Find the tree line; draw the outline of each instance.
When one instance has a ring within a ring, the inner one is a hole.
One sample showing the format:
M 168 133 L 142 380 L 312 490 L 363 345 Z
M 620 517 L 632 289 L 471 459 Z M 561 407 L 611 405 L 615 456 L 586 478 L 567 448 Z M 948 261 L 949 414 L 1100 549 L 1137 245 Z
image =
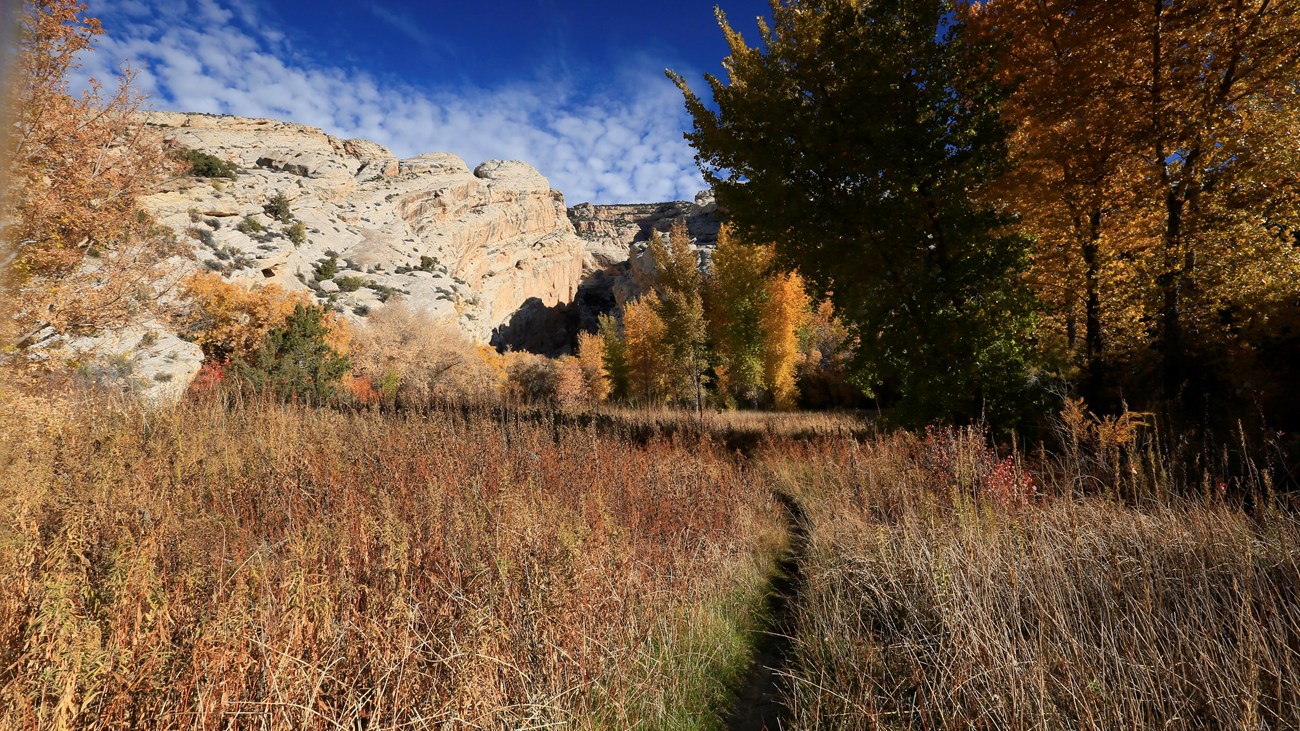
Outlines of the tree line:
M 1009 425 L 1041 413 L 1060 393 L 1079 393 L 1103 408 L 1160 407 L 1191 421 L 1253 411 L 1284 422 L 1296 404 L 1292 389 L 1300 346 L 1300 4 L 1293 0 L 1118 0 L 1102 3 L 1079 0 L 824 0 L 775 2 L 753 46 L 719 14 L 729 52 L 726 77 L 707 76 L 707 98 L 671 71 L 695 123 L 687 137 L 735 232 L 747 240 L 771 242 L 781 265 L 798 269 L 818 291 L 826 291 L 861 341 L 853 372 L 866 388 L 907 422 L 984 417 Z
M 748 406 L 790 410 L 804 403 L 827 405 L 852 399 L 852 389 L 847 383 L 847 364 L 856 343 L 834 313 L 828 299 L 816 304 L 799 272 L 778 268 L 773 247 L 743 242 L 723 226 L 708 268 L 702 268 L 699 253 L 692 247 L 684 220 L 678 219 L 665 238 L 652 232 L 647 248 L 655 266 L 646 293 L 624 304 L 619 314 L 601 315 L 598 333 L 579 335 L 578 358 L 601 383 L 591 389 L 597 400 L 615 400 L 644 406 L 672 404 L 696 408 Z

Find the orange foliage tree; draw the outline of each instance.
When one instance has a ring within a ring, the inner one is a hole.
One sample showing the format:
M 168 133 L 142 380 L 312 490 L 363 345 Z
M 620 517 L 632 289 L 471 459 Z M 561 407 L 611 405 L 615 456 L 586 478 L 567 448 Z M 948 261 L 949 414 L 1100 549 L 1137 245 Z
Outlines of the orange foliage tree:
M 1001 49 L 990 68 L 1017 87 L 1002 112 L 1015 131 L 1010 141 L 1018 166 L 992 190 L 1022 214 L 1022 227 L 1038 239 L 1033 277 L 1070 351 L 1076 350 L 1076 318 L 1084 319 L 1083 360 L 1095 381 L 1102 360 L 1134 372 L 1151 352 L 1166 398 L 1205 389 L 1206 366 L 1216 359 L 1248 359 L 1255 348 L 1244 339 L 1300 292 L 1300 251 L 1294 246 L 1300 188 L 1300 87 L 1300 4 L 1272 0 L 1202 3 L 1058 0 L 989 0 L 964 6 L 962 20 L 969 31 Z M 1239 363 L 1218 368 L 1220 379 L 1239 369 Z
M 667 395 L 669 358 L 666 343 L 667 328 L 658 311 L 659 299 L 652 293 L 626 305 L 623 314 L 623 347 L 629 385 L 629 396 L 644 405 L 660 403 Z
M 605 363 L 606 359 L 605 339 L 599 334 L 582 332 L 578 337 L 577 360 L 586 383 L 586 387 L 592 401 L 601 402 L 609 398 L 611 391 L 611 380 Z
M 131 91 L 131 73 L 124 73 L 114 91 L 108 93 L 93 79 L 88 90 L 76 96 L 70 92 L 68 76 L 79 67 L 78 56 L 91 51 L 93 38 L 103 32 L 99 21 L 86 15 L 87 7 L 77 0 L 29 0 L 22 18 L 9 102 L 13 120 L 4 152 L 9 173 L 5 210 L 7 251 L 0 259 L 0 271 L 12 293 L 23 344 L 40 330 L 83 333 L 141 318 L 160 303 L 159 290 L 173 283 L 175 268 L 164 265 L 180 249 L 172 233 L 155 225 L 136 200 L 161 178 L 174 173 L 175 163 L 166 153 L 162 137 L 146 127 L 139 112 L 143 99 Z
M 773 404 L 778 410 L 790 410 L 796 408 L 800 391 L 796 382 L 797 369 L 802 357 L 799 334 L 809 319 L 811 300 L 806 291 L 804 279 L 796 272 L 774 274 L 768 279 L 767 297 L 763 307 L 764 375 Z
M 282 325 L 297 305 L 310 304 L 309 299 L 301 293 L 291 293 L 274 284 L 248 289 L 227 281 L 213 273 L 195 273 L 183 281 L 182 289 L 189 306 L 178 317 L 184 333 L 202 348 L 208 361 L 222 363 L 237 359 L 247 360 L 261 345 L 270 331 Z

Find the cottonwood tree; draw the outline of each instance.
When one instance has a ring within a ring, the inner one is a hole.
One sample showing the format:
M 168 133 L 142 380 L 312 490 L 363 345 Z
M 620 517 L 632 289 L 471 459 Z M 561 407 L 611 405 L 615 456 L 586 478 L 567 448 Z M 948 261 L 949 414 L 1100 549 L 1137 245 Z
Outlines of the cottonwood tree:
M 795 409 L 799 399 L 798 377 L 800 366 L 807 363 L 808 334 L 804 328 L 811 320 L 813 312 L 805 281 L 799 273 L 782 271 L 777 266 L 773 247 L 745 243 L 733 235 L 728 226 L 722 226 L 714 252 L 708 287 L 709 331 L 718 354 L 719 389 L 727 399 L 733 397 L 757 406 L 762 400 L 779 409 Z
M 764 375 L 775 409 L 792 411 L 798 404 L 799 392 L 796 377 L 802 354 L 799 333 L 810 318 L 811 299 L 806 292 L 804 279 L 796 272 L 774 274 L 768 279 L 766 301 L 763 308 L 764 362 Z
M 622 355 L 626 369 L 628 384 L 628 396 L 645 406 L 661 403 L 668 394 L 668 368 L 670 361 L 666 346 L 667 327 L 659 314 L 659 302 L 657 296 L 652 292 L 624 306 L 622 319 L 623 337 Z
M 605 340 L 600 334 L 583 332 L 578 335 L 577 359 L 586 384 L 586 388 L 593 402 L 603 402 L 609 398 L 611 391 L 611 379 L 606 366 L 607 361 Z
M 656 234 L 652 234 L 649 249 L 655 264 L 654 288 L 657 295 L 655 308 L 663 323 L 668 372 L 666 377 L 668 390 L 675 400 L 693 403 L 697 411 L 702 409 L 705 374 L 710 365 L 707 323 L 705 319 L 698 254 L 692 247 L 684 219 L 679 218 L 673 223 L 666 241 Z
M 143 99 L 131 90 L 131 73 L 124 73 L 114 91 L 108 93 L 96 80 L 79 96 L 70 92 L 69 77 L 102 28 L 78 0 L 29 0 L 24 4 L 9 102 L 14 120 L 5 141 L 9 183 L 4 209 L 6 253 L 0 259 L 0 273 L 12 297 L 20 333 L 27 336 L 48 327 L 57 332 L 84 333 L 138 318 L 158 302 L 158 288 L 172 282 L 162 264 L 179 250 L 172 232 L 159 228 L 140 207 L 137 197 L 149 191 L 159 178 L 173 173 L 177 163 L 166 153 L 161 137 L 146 127 L 139 113 Z
M 608 399 L 625 400 L 631 396 L 631 388 L 626 349 L 623 339 L 621 322 L 613 315 L 606 312 L 598 317 L 598 328 L 602 346 L 602 367 L 608 383 Z
M 708 286 L 708 319 L 710 335 L 718 357 L 717 376 L 719 391 L 756 405 L 765 389 L 763 316 L 768 293 L 767 278 L 774 261 L 772 247 L 747 244 L 734 236 L 729 226 L 725 225 L 720 230 L 712 258 L 712 268 Z
M 1141 118 L 1138 152 L 1159 192 L 1160 241 L 1155 265 L 1155 281 L 1158 292 L 1159 348 L 1166 397 L 1172 397 L 1182 390 L 1187 376 L 1188 336 L 1187 299 L 1201 296 L 1197 280 L 1217 238 L 1209 225 L 1222 207 L 1262 214 L 1267 211 L 1271 183 L 1294 195 L 1296 180 L 1296 152 L 1297 76 L 1300 72 L 1300 4 L 1286 0 L 1243 0 L 1176 3 L 1124 1 L 1134 33 L 1128 40 L 1136 58 L 1131 66 Z M 1249 245 L 1252 240 L 1236 238 L 1216 243 L 1229 246 Z
M 1293 236 L 1297 210 L 1298 131 L 1297 74 L 1300 69 L 1300 4 L 1290 0 L 1253 0 L 1173 3 L 1139 0 L 1093 3 L 1076 0 L 989 0 L 962 10 L 964 24 L 998 50 L 992 71 L 1019 85 L 1002 111 L 1017 131 L 1011 142 L 1020 164 L 998 189 L 1024 216 L 1027 231 L 1040 239 L 1035 259 L 1039 282 L 1060 281 L 1061 297 L 1041 287 L 1042 298 L 1058 303 L 1072 322 L 1071 292 L 1084 291 L 1085 356 L 1094 378 L 1101 359 L 1123 359 L 1131 370 L 1147 348 L 1154 349 L 1166 399 L 1188 394 L 1188 377 L 1228 350 L 1250 351 L 1240 343 L 1247 328 L 1280 309 L 1271 303 L 1294 300 L 1300 267 Z
M 1124 22 L 1114 4 L 1079 0 L 994 0 L 962 6 L 961 17 L 968 31 L 996 52 L 983 59 L 989 66 L 981 70 L 1015 89 L 1001 109 L 1011 131 L 1009 145 L 1016 164 L 987 191 L 997 202 L 1010 204 L 1021 216 L 1019 228 L 1036 240 L 1031 277 L 1056 336 L 1071 357 L 1080 354 L 1084 367 L 1095 376 L 1103 356 L 1103 268 L 1134 242 L 1112 228 L 1108 236 L 1103 224 L 1126 207 L 1122 177 L 1133 134 L 1121 123 L 1127 113 L 1116 102 L 1130 93 L 1126 78 L 1114 72 L 1116 43 Z
M 761 44 L 752 47 L 718 14 L 730 54 L 724 62 L 729 78 L 706 77 L 716 109 L 673 73 L 695 123 L 689 138 L 706 177 L 740 235 L 750 241 L 774 241 L 780 260 L 796 267 L 822 291 L 833 291 L 836 307 L 863 335 L 857 367 L 865 384 L 898 391 L 898 415 L 907 421 L 986 416 L 1005 423 L 1027 402 L 1028 362 L 1033 334 L 1033 304 L 1021 277 L 1028 264 L 1029 240 L 1002 229 L 1009 221 L 990 205 L 978 203 L 970 193 L 1000 173 L 1005 163 L 1005 137 L 998 111 L 1004 91 L 986 75 L 967 73 L 982 50 L 966 42 L 943 0 L 793 0 L 772 4 L 773 25 L 760 22 Z

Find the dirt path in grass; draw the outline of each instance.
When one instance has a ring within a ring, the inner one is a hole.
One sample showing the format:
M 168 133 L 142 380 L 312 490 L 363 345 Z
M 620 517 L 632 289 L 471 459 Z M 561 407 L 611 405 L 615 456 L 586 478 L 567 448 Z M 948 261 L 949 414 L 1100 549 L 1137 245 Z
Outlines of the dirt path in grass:
M 806 516 L 800 504 L 791 495 L 779 493 L 775 496 L 784 508 L 791 533 L 790 546 L 780 560 L 767 599 L 767 615 L 771 622 L 756 639 L 756 654 L 748 675 L 740 689 L 726 726 L 729 731 L 777 731 L 786 727 L 787 710 L 782 701 L 786 679 L 784 674 L 792 658 L 793 614 L 804 587 L 803 564 L 809 533 Z

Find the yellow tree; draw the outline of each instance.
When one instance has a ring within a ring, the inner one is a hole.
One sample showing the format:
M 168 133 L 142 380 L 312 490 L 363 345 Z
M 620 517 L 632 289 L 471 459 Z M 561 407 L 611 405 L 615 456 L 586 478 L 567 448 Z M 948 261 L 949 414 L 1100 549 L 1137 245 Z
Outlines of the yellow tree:
M 136 198 L 176 169 L 159 135 L 147 128 L 139 114 L 141 99 L 130 90 L 131 74 L 124 74 L 114 93 L 105 94 L 101 85 L 92 80 L 89 90 L 75 97 L 69 90 L 69 75 L 79 67 L 78 57 L 92 50 L 91 41 L 103 31 L 98 20 L 86 16 L 86 6 L 76 0 L 31 0 L 22 18 L 10 100 L 13 122 L 4 152 L 10 175 L 5 208 L 7 253 L 0 260 L 0 272 L 16 297 L 20 330 L 28 334 L 49 327 L 58 332 L 89 332 L 134 318 L 158 304 L 158 288 L 172 282 L 161 264 L 180 250 L 171 232 L 158 228 L 139 206 Z
M 583 332 L 578 335 L 577 359 L 592 401 L 602 402 L 609 398 L 611 390 L 611 380 L 606 368 L 606 353 L 605 340 L 600 334 Z
M 206 358 L 219 364 L 235 360 L 251 360 L 271 331 L 281 327 L 296 308 L 310 306 L 311 300 L 303 293 L 291 293 L 274 284 L 248 289 L 225 280 L 211 272 L 192 274 L 183 281 L 181 289 L 187 304 L 178 314 L 177 319 L 185 335 L 203 348 Z M 320 323 L 328 331 L 323 341 L 340 355 L 347 355 L 351 349 L 352 331 L 334 312 L 324 312 Z
M 1197 314 L 1204 301 L 1200 276 L 1220 248 L 1250 246 L 1261 238 L 1223 240 L 1214 229 L 1214 211 L 1250 208 L 1256 217 L 1264 214 L 1277 190 L 1294 192 L 1298 173 L 1293 163 L 1278 180 L 1277 154 L 1297 161 L 1294 117 L 1298 112 L 1296 79 L 1300 72 L 1300 3 L 1274 0 L 1193 3 L 1137 2 L 1126 2 L 1137 37 L 1131 39 L 1141 116 L 1139 144 L 1135 148 L 1150 178 L 1161 225 L 1153 270 L 1157 298 L 1158 343 L 1166 398 L 1178 395 L 1190 374 L 1185 367 L 1193 339 L 1186 336 L 1189 324 L 1199 336 Z M 1195 311 L 1188 316 L 1188 299 Z
M 794 409 L 798 403 L 799 393 L 796 377 L 801 357 L 799 334 L 809 319 L 811 300 L 806 292 L 804 280 L 797 272 L 772 274 L 767 283 L 767 296 L 762 309 L 763 355 L 764 377 L 775 408 L 782 410 Z
M 1001 82 L 1015 89 L 1002 108 L 1011 133 L 1008 144 L 1017 164 L 986 190 L 996 202 L 1010 204 L 1021 216 L 1020 227 L 1037 241 L 1031 275 L 1040 301 L 1048 306 L 1047 328 L 1039 336 L 1054 337 L 1070 355 L 1081 351 L 1086 365 L 1095 370 L 1103 352 L 1103 269 L 1106 259 L 1115 257 L 1114 245 L 1126 242 L 1125 236 L 1105 235 L 1104 225 L 1121 206 L 1122 196 L 1117 185 L 1132 133 L 1118 122 L 1128 113 L 1118 106 L 1126 96 L 1126 78 L 1115 72 L 1113 48 L 1118 22 L 1116 4 L 1066 0 L 997 0 L 961 6 L 967 33 L 997 52 L 986 59 Z M 1085 325 L 1080 339 L 1079 320 Z
M 698 254 L 692 247 L 684 219 L 679 217 L 673 224 L 666 242 L 656 234 L 651 236 L 650 249 L 656 268 L 654 288 L 658 296 L 656 309 L 664 324 L 667 365 L 667 381 L 670 395 L 680 401 L 693 401 L 697 410 L 702 408 L 704 373 L 709 368 L 707 323 L 705 319 Z
M 799 367 L 800 399 L 818 406 L 845 405 L 853 404 L 859 393 L 849 382 L 851 366 L 858 341 L 847 325 L 837 316 L 828 296 L 809 309 L 809 316 L 800 333 L 802 360 Z
M 186 336 L 202 347 L 206 358 L 210 361 L 222 363 L 237 359 L 247 360 L 259 348 L 269 332 L 282 324 L 298 305 L 311 304 L 305 295 L 290 293 L 274 284 L 254 289 L 248 289 L 226 281 L 214 273 L 197 273 L 187 278 L 181 287 L 189 306 L 180 314 L 179 321 Z
M 666 327 L 658 312 L 658 299 L 653 293 L 625 305 L 623 316 L 623 355 L 626 365 L 630 395 L 645 406 L 660 402 L 666 394 L 668 379 L 667 367 L 669 362 L 666 352 Z
M 1039 284 L 1059 283 L 1059 291 L 1040 285 L 1039 296 L 1059 306 L 1070 338 L 1076 291 L 1084 295 L 1085 351 L 1090 366 L 1102 357 L 1130 362 L 1155 346 L 1166 397 L 1175 397 L 1201 368 L 1187 368 L 1191 358 L 1202 361 L 1231 344 L 1237 323 L 1255 316 L 1256 302 L 1291 297 L 1300 267 L 1289 233 L 1295 229 L 1297 178 L 1297 75 L 1300 71 L 1300 3 L 1272 0 L 1170 3 L 1133 0 L 1099 3 L 1076 0 L 989 0 L 967 6 L 963 19 L 972 34 L 989 38 L 998 49 L 996 72 L 1019 85 L 1003 110 L 1017 131 L 1010 140 L 1020 167 L 996 190 L 1024 215 L 1023 224 L 1039 239 L 1035 268 Z
M 763 311 L 768 292 L 767 279 L 774 257 L 772 247 L 752 245 L 737 239 L 725 225 L 720 232 L 712 260 L 712 270 L 708 290 L 708 323 L 710 335 L 718 356 L 719 387 L 755 405 L 765 387 L 764 360 Z

